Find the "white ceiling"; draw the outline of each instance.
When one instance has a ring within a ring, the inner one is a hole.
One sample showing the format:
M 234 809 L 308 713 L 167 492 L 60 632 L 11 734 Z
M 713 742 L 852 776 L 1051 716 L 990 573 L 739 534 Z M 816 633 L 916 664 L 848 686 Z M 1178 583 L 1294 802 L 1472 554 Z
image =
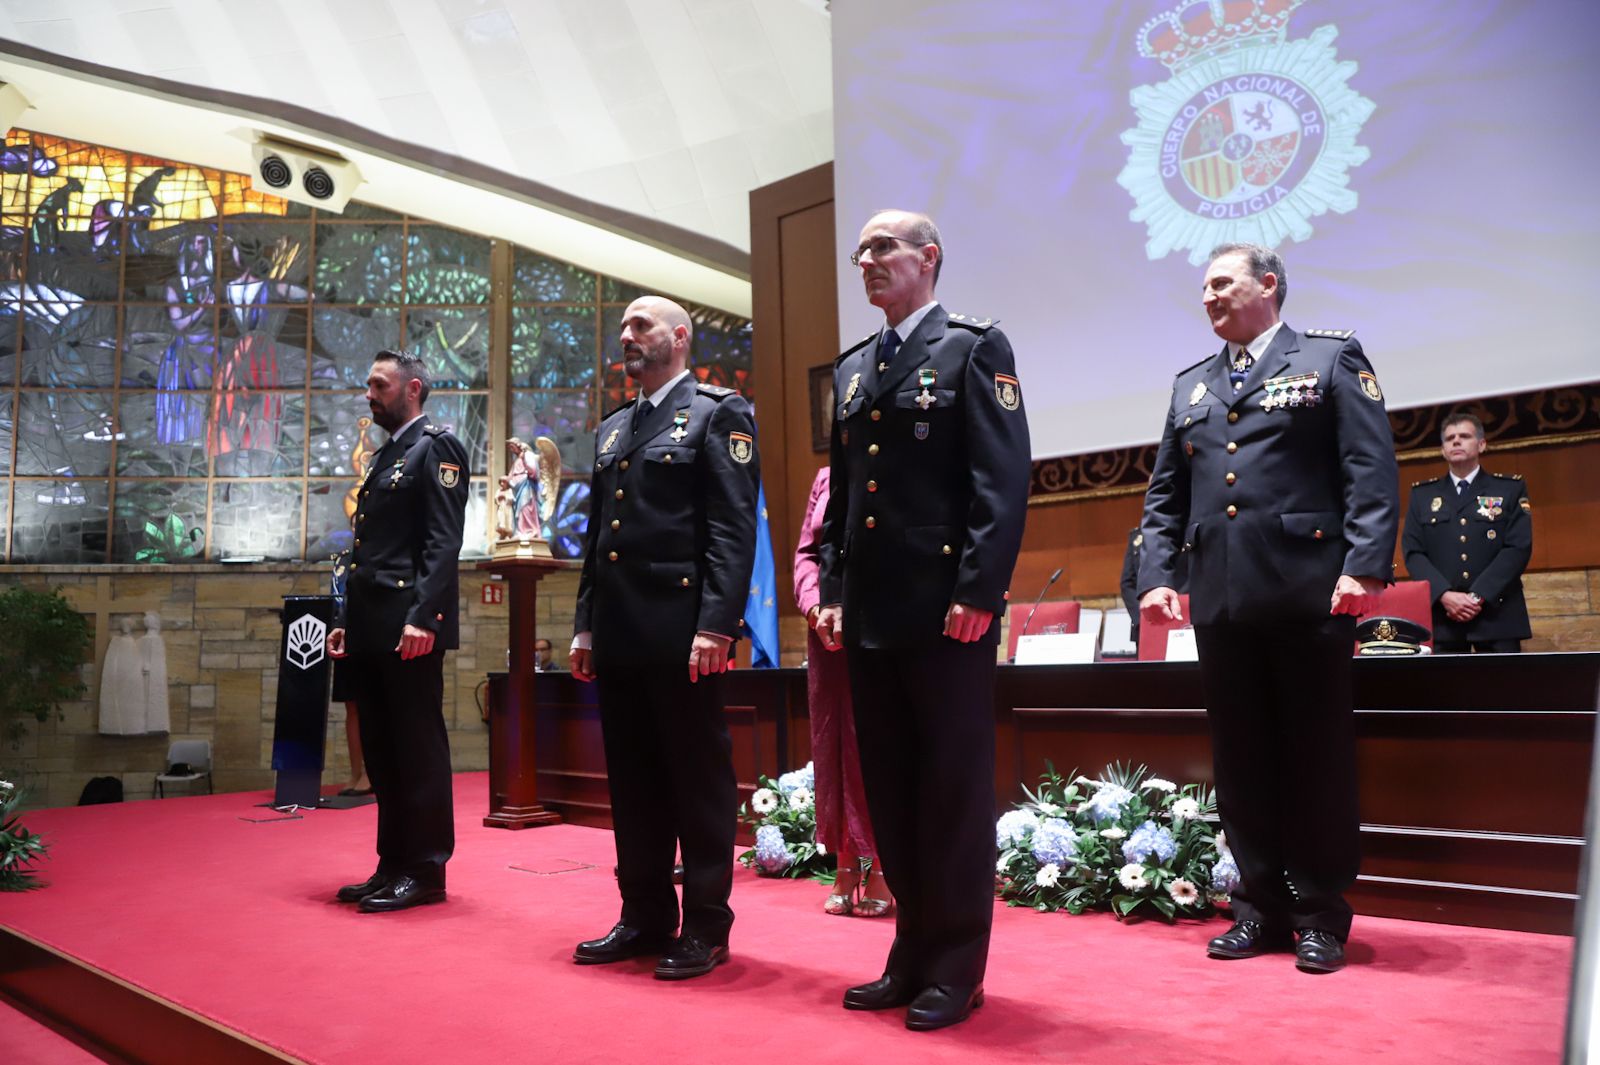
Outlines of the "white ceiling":
M 652 219 L 728 246 L 723 263 L 737 262 L 749 248 L 748 192 L 832 158 L 830 23 L 824 0 L 0 0 L 0 37 L 61 57 L 209 91 L 284 102 L 428 151 L 453 155 L 523 181 L 541 184 L 591 203 Z M 35 91 L 26 126 L 52 114 Z M 161 154 L 168 148 L 101 139 L 101 143 Z M 88 140 L 89 132 L 40 125 L 50 132 Z M 27 75 L 13 70 L 18 87 L 28 94 Z M 221 165 L 192 154 L 175 159 Z

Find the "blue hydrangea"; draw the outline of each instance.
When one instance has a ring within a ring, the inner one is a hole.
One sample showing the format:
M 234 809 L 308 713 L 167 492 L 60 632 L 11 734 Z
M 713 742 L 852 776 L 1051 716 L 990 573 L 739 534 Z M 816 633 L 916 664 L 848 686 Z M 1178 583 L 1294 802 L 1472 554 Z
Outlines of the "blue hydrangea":
M 1032 854 L 1042 864 L 1053 864 L 1063 868 L 1077 859 L 1077 839 L 1071 825 L 1063 819 L 1049 819 L 1042 822 L 1035 830 L 1032 839 Z
M 1127 789 L 1115 784 L 1103 784 L 1086 804 L 1091 817 L 1098 823 L 1116 819 L 1121 813 L 1123 805 L 1133 797 L 1133 793 Z
M 775 825 L 765 825 L 757 828 L 755 835 L 755 855 L 757 864 L 767 873 L 780 873 L 792 863 L 792 856 L 783 838 L 781 827 Z
M 1212 869 L 1210 886 L 1212 890 L 1230 894 L 1237 889 L 1240 881 L 1240 874 L 1236 863 L 1231 853 L 1223 852 L 1221 856 Z
M 1177 853 L 1177 844 L 1169 830 L 1148 819 L 1138 826 L 1122 846 L 1123 855 L 1128 862 L 1145 864 L 1153 854 L 1160 862 L 1169 862 Z
M 1039 822 L 1035 814 L 1026 810 L 1012 810 L 1002 815 L 997 822 L 997 846 L 1003 850 L 1021 841 L 1026 833 L 1037 828 Z

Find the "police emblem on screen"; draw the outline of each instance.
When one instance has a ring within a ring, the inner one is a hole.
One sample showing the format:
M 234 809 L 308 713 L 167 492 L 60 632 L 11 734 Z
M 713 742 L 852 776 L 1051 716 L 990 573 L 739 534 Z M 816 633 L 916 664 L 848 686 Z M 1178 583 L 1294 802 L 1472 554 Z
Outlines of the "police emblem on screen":
M 1173 73 L 1165 83 L 1134 88 L 1129 97 L 1140 124 L 1121 135 L 1130 155 L 1118 181 L 1137 201 L 1129 219 L 1147 224 L 1146 254 L 1153 261 L 1181 251 L 1197 266 L 1218 243 L 1246 240 L 1277 247 L 1286 237 L 1302 242 L 1314 233 L 1310 220 L 1327 212 L 1346 213 L 1357 207 L 1358 195 L 1348 184 L 1348 170 L 1365 162 L 1371 153 L 1355 141 L 1375 105 L 1346 84 L 1357 64 L 1338 61 L 1333 45 L 1338 29 L 1326 24 L 1300 40 L 1287 40 L 1289 16 L 1306 0 L 1196 0 L 1150 19 L 1137 35 L 1139 54 L 1160 61 Z

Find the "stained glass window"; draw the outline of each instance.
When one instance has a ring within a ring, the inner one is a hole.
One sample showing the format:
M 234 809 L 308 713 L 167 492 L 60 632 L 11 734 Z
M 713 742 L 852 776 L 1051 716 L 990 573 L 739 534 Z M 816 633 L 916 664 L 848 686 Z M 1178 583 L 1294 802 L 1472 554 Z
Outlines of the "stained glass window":
M 563 454 L 564 480 L 547 533 L 558 557 L 580 556 L 588 513 L 588 479 L 599 417 L 631 396 L 615 338 L 623 306 L 646 290 L 519 247 L 497 251 L 494 240 L 355 202 L 335 216 L 256 191 L 246 176 L 13 129 L 0 146 L 0 559 L 16 563 L 177 563 L 241 555 L 320 560 L 349 546 L 358 480 L 386 435 L 374 425 L 364 392 L 373 354 L 404 345 L 427 360 L 434 390 L 425 408 L 434 422 L 451 427 L 471 456 L 472 479 L 463 555 L 489 550 L 491 450 L 509 435 L 554 438 Z M 703 380 L 748 389 L 751 351 L 746 321 L 687 303 L 695 323 L 694 372 Z M 492 389 L 503 389 L 505 425 L 490 425 Z M 495 335 L 497 321 L 510 321 L 509 336 Z

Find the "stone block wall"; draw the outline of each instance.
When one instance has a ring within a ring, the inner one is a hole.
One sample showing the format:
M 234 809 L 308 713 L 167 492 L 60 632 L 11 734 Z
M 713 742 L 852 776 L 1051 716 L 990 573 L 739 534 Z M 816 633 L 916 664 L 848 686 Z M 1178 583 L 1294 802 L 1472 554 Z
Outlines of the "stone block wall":
M 0 774 L 27 787 L 30 807 L 75 805 L 87 780 L 104 774 L 121 778 L 126 800 L 149 798 L 171 740 L 202 739 L 211 741 L 216 791 L 258 790 L 272 787 L 271 752 L 276 701 L 281 599 L 286 594 L 322 594 L 328 587 L 327 565 L 268 564 L 248 568 L 214 565 L 171 566 L 13 567 L 0 574 L 0 582 L 57 588 L 93 625 L 92 659 L 80 667 L 88 689 L 82 700 L 63 705 L 60 719 L 28 724 L 28 734 L 16 747 L 0 744 Z M 478 706 L 487 672 L 505 669 L 509 623 L 508 604 L 483 604 L 482 587 L 493 579 L 466 562 L 461 569 L 461 649 L 446 655 L 444 712 L 456 771 L 488 768 L 488 734 Z M 135 635 L 143 634 L 142 614 L 159 613 L 167 656 L 171 734 L 136 736 L 103 735 L 98 731 L 100 674 L 108 641 L 125 615 L 133 618 Z M 557 573 L 541 583 L 537 623 L 563 663 L 570 642 L 577 573 Z M 347 782 L 350 776 L 343 704 L 330 706 L 324 783 Z

